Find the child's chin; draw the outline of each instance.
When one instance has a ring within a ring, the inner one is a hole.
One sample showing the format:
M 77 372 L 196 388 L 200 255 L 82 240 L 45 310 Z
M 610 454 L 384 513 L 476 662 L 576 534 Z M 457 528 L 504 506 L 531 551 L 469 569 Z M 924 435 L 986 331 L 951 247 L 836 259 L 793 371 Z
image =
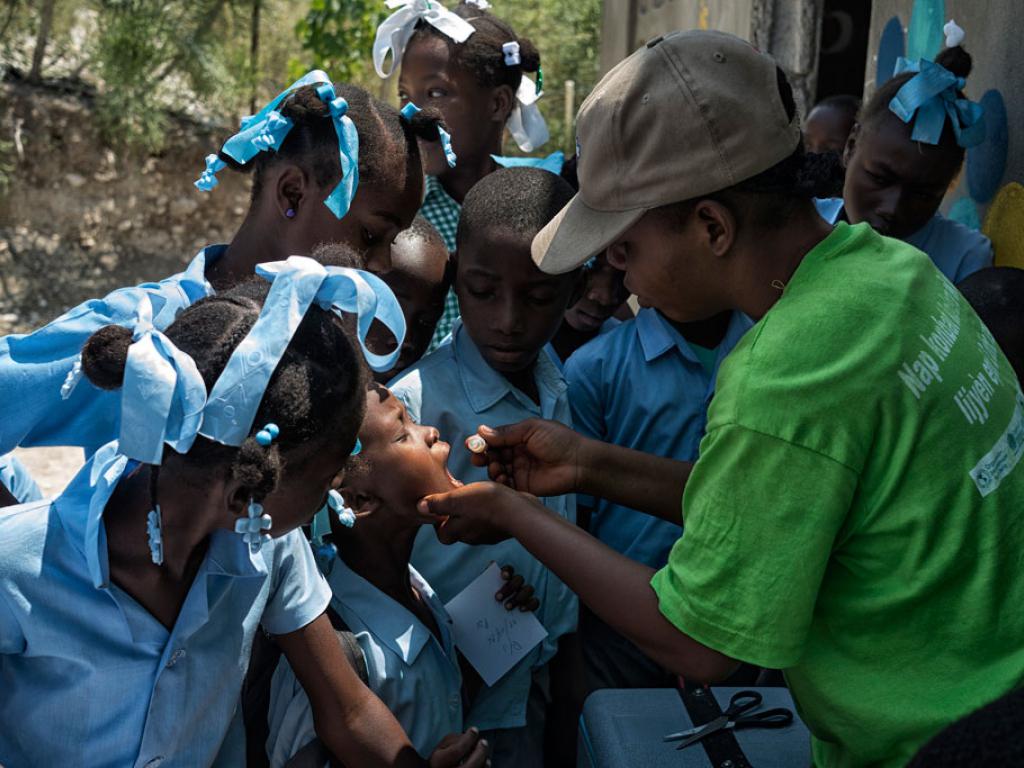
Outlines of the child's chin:
M 461 481 L 454 477 L 451 473 L 446 466 L 445 470 L 447 477 L 448 482 L 449 482 L 451 487 L 455 488 L 459 488 L 465 485 Z

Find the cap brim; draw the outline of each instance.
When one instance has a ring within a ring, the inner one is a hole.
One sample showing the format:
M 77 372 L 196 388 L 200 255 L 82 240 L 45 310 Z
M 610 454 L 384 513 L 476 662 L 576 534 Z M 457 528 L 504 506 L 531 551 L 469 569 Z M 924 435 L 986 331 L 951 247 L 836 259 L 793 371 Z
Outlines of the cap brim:
M 598 211 L 588 206 L 578 193 L 533 239 L 531 249 L 532 257 L 537 266 L 545 273 L 554 274 L 566 273 L 580 266 L 590 258 L 602 252 L 647 212 L 645 208 L 614 212 Z

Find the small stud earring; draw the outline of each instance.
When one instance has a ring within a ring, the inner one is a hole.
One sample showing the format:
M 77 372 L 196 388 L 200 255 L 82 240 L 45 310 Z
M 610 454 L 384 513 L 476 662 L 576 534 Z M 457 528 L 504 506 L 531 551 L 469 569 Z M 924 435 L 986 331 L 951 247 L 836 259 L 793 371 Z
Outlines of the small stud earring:
M 294 218 L 296 214 L 295 210 L 292 208 L 288 208 L 285 213 L 285 216 L 290 219 Z

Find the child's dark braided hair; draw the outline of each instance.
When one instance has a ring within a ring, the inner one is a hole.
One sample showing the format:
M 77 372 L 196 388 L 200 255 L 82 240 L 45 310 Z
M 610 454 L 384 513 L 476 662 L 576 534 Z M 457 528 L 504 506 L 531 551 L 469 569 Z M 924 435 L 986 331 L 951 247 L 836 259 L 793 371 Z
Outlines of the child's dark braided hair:
M 360 184 L 384 183 L 397 188 L 404 188 L 408 172 L 420 172 L 420 152 L 417 140 L 439 141 L 439 128 L 446 128 L 438 110 L 426 108 L 406 121 L 394 107 L 370 96 L 364 89 L 348 84 L 339 84 L 334 87 L 337 95 L 345 98 L 349 105 L 346 116 L 352 119 L 359 136 L 359 153 L 358 168 Z M 247 163 L 241 165 L 222 152 L 217 154 L 231 169 L 254 174 L 252 201 L 256 201 L 261 191 L 264 173 L 277 162 L 289 162 L 299 165 L 307 171 L 321 188 L 333 187 L 341 177 L 337 137 L 328 107 L 320 98 L 313 86 L 303 86 L 284 99 L 278 111 L 295 123 L 278 151 L 259 152 Z
M 882 119 L 888 117 L 894 120 L 900 120 L 889 110 L 889 104 L 903 86 L 917 73 L 905 72 L 891 78 L 878 88 L 859 113 L 857 122 L 862 130 L 876 126 Z M 973 65 L 972 56 L 961 46 L 953 46 L 940 52 L 935 61 L 958 77 L 966 79 L 970 75 Z M 941 135 L 939 144 L 943 149 L 955 153 L 961 160 L 966 150 L 958 144 L 952 128 L 947 121 Z M 957 91 L 957 98 L 964 98 L 963 92 Z
M 842 192 L 844 173 L 838 153 L 831 152 L 818 154 L 806 152 L 801 139 L 790 155 L 775 165 L 756 175 L 724 189 L 698 198 L 717 200 L 731 209 L 738 218 L 761 229 L 777 228 L 785 225 L 794 207 L 805 203 L 813 198 L 839 196 Z M 797 108 L 791 87 L 782 69 L 776 68 L 779 95 L 790 121 L 796 116 Z M 660 209 L 672 223 L 685 221 L 697 200 L 689 200 L 664 206 Z
M 446 41 L 449 47 L 451 61 L 474 75 L 479 85 L 490 89 L 506 84 L 514 92 L 518 89 L 524 73 L 539 73 L 541 65 L 540 53 L 529 38 L 518 36 L 509 24 L 488 11 L 471 4 L 461 3 L 451 11 L 469 23 L 476 30 L 464 43 L 457 43 L 425 21 L 419 21 L 412 39 L 426 35 L 436 36 Z M 518 42 L 521 61 L 519 65 L 506 66 L 502 46 L 507 42 Z
M 365 411 L 364 385 L 366 377 L 363 361 L 342 321 L 333 313 L 313 305 L 305 315 L 270 380 L 255 417 L 251 435 L 239 447 L 227 446 L 199 436 L 184 460 L 192 467 L 226 473 L 241 482 L 255 500 L 261 500 L 277 487 L 284 465 L 284 457 L 290 450 L 318 441 L 335 440 L 352 449 Z M 164 332 L 175 345 L 193 358 L 209 390 L 223 371 L 233 351 L 255 324 L 269 289 L 269 283 L 255 277 L 228 291 L 200 300 L 183 312 Z M 92 335 L 82 350 L 82 370 L 92 383 L 104 389 L 117 389 L 122 386 L 132 330 L 109 324 Z M 266 423 L 276 423 L 281 431 L 270 447 L 260 446 L 254 435 Z M 165 446 L 165 454 L 174 450 Z

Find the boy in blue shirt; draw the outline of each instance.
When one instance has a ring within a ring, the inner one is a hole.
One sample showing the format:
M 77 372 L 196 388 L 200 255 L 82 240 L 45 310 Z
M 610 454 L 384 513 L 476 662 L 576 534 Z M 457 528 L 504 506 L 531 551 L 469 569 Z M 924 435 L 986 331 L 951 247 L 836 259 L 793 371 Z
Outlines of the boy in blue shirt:
M 411 227 L 400 233 L 391 246 L 391 264 L 387 271 L 378 273 L 398 299 L 405 317 L 407 331 L 397 363 L 390 371 L 373 373 L 374 379 L 383 384 L 395 378 L 422 357 L 426 352 L 445 307 L 445 301 L 453 278 L 448 249 L 437 230 L 421 215 L 417 215 Z M 395 340 L 379 322 L 371 328 L 369 336 L 371 347 L 382 354 L 394 348 Z
M 586 263 L 579 297 L 566 311 L 561 326 L 551 342 L 551 349 L 556 353 L 559 363 L 564 364 L 575 351 L 600 335 L 607 333 L 620 325 L 621 321 L 615 317 L 616 312 L 624 305 L 630 294 L 624 287 L 624 273 L 610 265 L 606 256 L 603 252 Z
M 584 435 L 607 442 L 684 461 L 696 461 L 719 366 L 753 322 L 739 312 L 725 312 L 703 321 L 685 324 L 672 322 L 654 308 L 642 308 L 636 318 L 591 341 L 570 357 L 565 367 L 574 428 Z M 616 551 L 654 568 L 663 568 L 680 533 L 680 526 L 599 498 L 581 496 L 577 499 L 579 524 Z M 582 611 L 580 636 L 586 671 L 587 689 L 673 686 L 673 676 L 588 611 Z
M 355 637 L 364 655 L 368 686 L 392 712 L 424 759 L 446 736 L 463 732 L 464 712 L 470 712 L 482 680 L 455 649 L 451 621 L 442 602 L 419 573 L 409 564 L 414 538 L 424 522 L 415 507 L 422 496 L 461 486 L 446 469 L 451 446 L 441 440 L 435 427 L 418 425 L 408 418 L 403 404 L 380 384 L 371 384 L 367 390 L 366 415 L 358 433 L 362 451 L 348 462 L 341 491 L 350 508 L 339 514 L 329 514 L 332 543 L 316 543 L 319 564 L 332 590 L 331 609 Z M 304 690 L 287 662 L 282 661 L 274 673 L 270 696 L 268 753 L 272 767 L 282 766 L 316 736 L 312 710 Z M 534 610 L 539 606 L 531 588 L 508 566 L 501 571 L 507 583 L 495 596 L 509 609 Z
M 459 224 L 455 288 L 462 314 L 449 339 L 393 383 L 391 389 L 405 404 L 416 422 L 437 425 L 443 439 L 458 445 L 481 424 L 508 423 L 535 416 L 569 423 L 571 419 L 565 382 L 545 347 L 556 332 L 579 279 L 578 270 L 559 276 L 546 275 L 536 268 L 530 256 L 530 240 L 572 198 L 572 189 L 562 178 L 536 168 L 508 168 L 489 174 L 467 195 Z M 488 733 L 494 766 L 541 765 L 547 663 L 556 651 L 558 638 L 576 629 L 576 596 L 513 540 L 485 547 L 442 546 L 433 529 L 423 529 L 417 537 L 411 561 L 447 602 L 484 571 L 490 562 L 509 563 L 535 588 L 541 604 L 538 616 L 548 632 L 547 639 L 496 684 L 480 692 L 469 723 Z M 452 472 L 465 481 L 486 479 L 486 471 L 471 464 L 469 451 L 459 450 L 452 456 Z M 575 521 L 575 497 L 568 495 L 543 499 L 546 506 L 568 520 Z

